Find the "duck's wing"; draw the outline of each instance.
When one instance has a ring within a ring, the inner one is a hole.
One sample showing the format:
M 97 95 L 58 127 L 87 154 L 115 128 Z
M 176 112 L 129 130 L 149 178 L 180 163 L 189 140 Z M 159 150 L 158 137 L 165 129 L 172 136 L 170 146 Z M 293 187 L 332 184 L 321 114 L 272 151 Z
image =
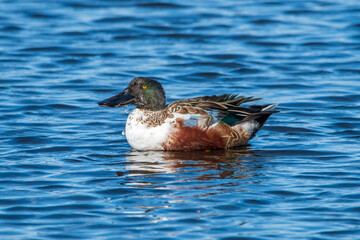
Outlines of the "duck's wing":
M 184 114 L 186 117 L 186 123 L 193 125 L 198 125 L 205 128 L 216 122 L 221 122 L 231 126 L 250 120 L 260 118 L 263 116 L 267 115 L 265 122 L 269 115 L 277 111 L 269 111 L 276 106 L 274 105 L 264 105 L 266 106 L 255 105 L 248 107 L 240 107 L 241 104 L 258 100 L 261 98 L 246 97 L 233 94 L 224 94 L 222 95 L 205 96 L 171 102 L 167 107 L 168 111 L 173 113 Z
M 224 104 L 232 105 L 234 106 L 238 106 L 241 104 L 248 102 L 255 101 L 260 99 L 262 98 L 258 98 L 239 96 L 236 94 L 223 94 L 221 95 L 203 96 L 199 97 L 181 100 L 171 102 L 168 106 L 169 107 L 179 104 L 183 105 L 194 106 L 202 105 L 205 103 L 207 103 L 209 107 L 214 107 L 222 105 L 220 108 L 225 108 Z

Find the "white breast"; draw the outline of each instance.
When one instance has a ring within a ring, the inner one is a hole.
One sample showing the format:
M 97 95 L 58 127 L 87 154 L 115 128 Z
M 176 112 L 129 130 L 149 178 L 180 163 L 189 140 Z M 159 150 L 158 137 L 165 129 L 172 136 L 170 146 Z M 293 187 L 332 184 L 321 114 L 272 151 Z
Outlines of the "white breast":
M 175 118 L 168 119 L 160 126 L 152 127 L 148 127 L 146 123 L 142 123 L 148 118 L 144 114 L 144 112 L 138 109 L 134 109 L 128 117 L 126 125 L 126 136 L 127 140 L 131 147 L 137 150 L 164 150 L 162 144 L 165 143 L 173 125 L 175 122 Z

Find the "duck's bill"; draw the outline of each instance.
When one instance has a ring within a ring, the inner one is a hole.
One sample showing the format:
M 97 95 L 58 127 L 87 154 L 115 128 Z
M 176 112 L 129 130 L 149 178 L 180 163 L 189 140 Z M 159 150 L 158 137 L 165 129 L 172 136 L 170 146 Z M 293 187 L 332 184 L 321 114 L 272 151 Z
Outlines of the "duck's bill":
M 135 103 L 134 102 L 134 98 L 128 88 L 125 89 L 125 90 L 118 94 L 114 96 L 99 102 L 98 101 L 99 106 L 108 107 L 121 107 Z

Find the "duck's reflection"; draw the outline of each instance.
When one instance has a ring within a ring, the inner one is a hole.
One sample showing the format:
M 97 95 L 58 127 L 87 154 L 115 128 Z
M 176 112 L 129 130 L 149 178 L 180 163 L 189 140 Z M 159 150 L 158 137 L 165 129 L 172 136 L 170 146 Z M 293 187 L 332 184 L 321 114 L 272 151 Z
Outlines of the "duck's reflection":
M 183 178 L 187 176 L 193 179 L 203 180 L 232 178 L 236 179 L 240 179 L 252 177 L 258 175 L 261 170 L 262 166 L 261 162 L 256 162 L 257 157 L 255 155 L 251 150 L 246 147 L 239 149 L 225 150 L 186 152 L 164 152 L 160 151 L 142 152 L 133 151 L 126 155 L 127 164 L 126 164 L 127 176 L 132 177 L 141 175 L 162 174 L 173 174 Z M 123 173 L 119 173 L 119 175 L 123 175 Z

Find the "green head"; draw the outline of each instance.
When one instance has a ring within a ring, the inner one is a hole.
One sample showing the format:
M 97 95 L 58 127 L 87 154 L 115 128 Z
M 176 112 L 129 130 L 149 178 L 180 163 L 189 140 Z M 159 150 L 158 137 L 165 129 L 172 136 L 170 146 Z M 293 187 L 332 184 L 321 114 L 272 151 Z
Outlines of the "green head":
M 100 106 L 113 107 L 122 107 L 127 105 L 134 104 L 137 108 L 151 110 L 160 110 L 165 108 L 165 101 L 166 103 L 165 93 L 161 84 L 154 80 L 147 78 L 141 77 L 137 77 L 132 80 L 127 87 L 127 88 L 120 93 L 112 97 L 98 103 Z

